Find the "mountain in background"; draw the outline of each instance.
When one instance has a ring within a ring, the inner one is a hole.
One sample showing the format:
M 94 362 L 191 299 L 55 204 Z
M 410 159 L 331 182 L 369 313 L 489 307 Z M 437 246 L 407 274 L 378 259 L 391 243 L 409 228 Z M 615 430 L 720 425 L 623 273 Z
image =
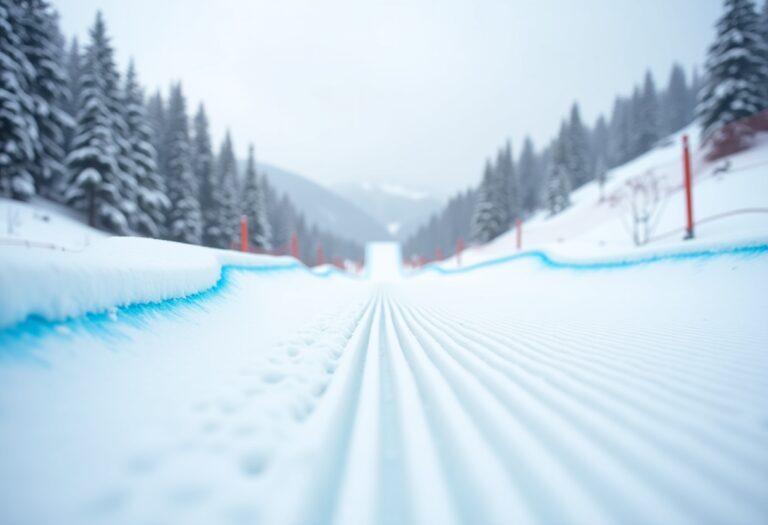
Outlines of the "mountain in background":
M 356 205 L 332 191 L 297 174 L 266 163 L 259 163 L 259 172 L 267 177 L 270 183 L 278 192 L 287 194 L 290 199 L 303 214 L 307 222 L 342 237 L 362 243 L 372 241 L 391 240 L 391 236 L 384 225 Z
M 343 197 L 363 208 L 371 216 L 388 229 L 390 235 L 401 240 L 405 239 L 427 221 L 432 214 L 440 210 L 445 202 L 424 192 L 393 185 L 365 183 L 347 183 L 334 187 L 335 191 Z

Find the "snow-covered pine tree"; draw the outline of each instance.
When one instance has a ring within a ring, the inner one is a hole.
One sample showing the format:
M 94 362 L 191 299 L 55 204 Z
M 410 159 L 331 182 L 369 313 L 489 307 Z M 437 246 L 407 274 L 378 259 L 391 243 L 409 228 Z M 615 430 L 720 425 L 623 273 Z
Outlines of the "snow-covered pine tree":
M 518 163 L 518 171 L 522 196 L 522 207 L 525 212 L 531 212 L 536 209 L 540 201 L 541 180 L 540 176 L 538 159 L 537 159 L 533 143 L 530 137 L 526 137 L 524 141 L 523 148 Z
M 609 128 L 604 116 L 600 115 L 592 131 L 590 140 L 591 144 L 591 154 L 593 159 L 601 158 L 606 159 L 609 154 L 610 133 Z
M 659 103 L 654 80 L 650 71 L 646 71 L 643 86 L 641 91 L 637 100 L 636 115 L 637 119 L 636 124 L 636 144 L 635 155 L 643 154 L 653 148 L 659 139 L 660 135 L 660 114 Z
M 504 231 L 504 222 L 503 211 L 498 208 L 496 199 L 494 193 L 497 189 L 498 185 L 495 170 L 490 161 L 487 161 L 485 167 L 482 181 L 477 193 L 477 198 L 473 214 L 471 236 L 473 241 L 481 244 L 486 243 L 495 238 Z
M 643 117 L 641 113 L 643 108 L 642 91 L 641 87 L 635 86 L 631 96 L 628 100 L 628 111 L 629 119 L 626 123 L 629 127 L 628 135 L 629 139 L 629 156 L 627 160 L 633 159 L 643 153 L 642 144 L 640 137 L 641 134 Z
M 218 202 L 218 224 L 221 232 L 217 245 L 222 248 L 228 248 L 239 238 L 239 223 L 241 206 L 239 200 L 239 185 L 237 165 L 231 134 L 228 130 L 220 150 L 217 168 L 217 184 L 216 191 Z
M 122 115 L 115 113 L 115 84 L 119 78 L 115 67 L 113 53 L 102 16 L 99 12 L 90 34 L 91 40 L 84 56 L 80 106 L 71 150 L 67 158 L 70 180 L 65 197 L 69 204 L 87 213 L 89 224 L 120 234 L 130 233 L 130 225 L 125 213 L 126 202 L 124 180 L 118 160 L 120 153 L 116 131 L 116 122 L 122 119 Z
M 0 0 L 0 195 L 25 200 L 31 197 L 35 191 L 33 169 L 39 136 L 35 114 L 34 97 L 30 94 L 34 80 L 35 70 L 23 50 L 22 36 L 19 31 L 23 28 L 22 22 L 23 12 L 18 0 Z
M 550 215 L 555 215 L 570 206 L 570 196 L 571 186 L 570 175 L 568 167 L 568 154 L 567 145 L 569 130 L 569 126 L 564 122 L 561 127 L 560 135 L 553 144 L 551 148 L 551 154 L 547 171 L 547 181 L 546 185 L 547 199 L 547 205 Z
M 156 161 L 158 171 L 163 179 L 167 182 L 168 162 L 165 145 L 167 132 L 166 127 L 167 122 L 166 113 L 166 104 L 160 91 L 158 90 L 146 101 L 146 110 L 147 120 L 152 132 L 152 144 L 156 152 Z
M 262 181 L 265 192 L 268 224 L 269 223 L 271 227 L 271 237 L 270 241 L 272 248 L 278 250 L 280 254 L 285 254 L 289 253 L 291 236 L 295 231 L 295 226 L 297 217 L 297 213 L 293 205 L 286 195 L 278 195 L 277 191 L 271 186 L 265 176 Z
M 513 225 L 515 218 L 522 218 L 522 207 L 521 203 L 522 199 L 518 175 L 515 166 L 511 143 L 508 140 L 500 153 L 497 165 L 497 169 L 505 184 L 506 201 L 505 206 L 506 210 L 506 222 L 505 229 L 509 229 Z
M 66 110 L 67 92 L 66 74 L 62 66 L 64 54 L 62 37 L 58 24 L 58 18 L 47 0 L 24 0 L 20 2 L 23 11 L 22 24 L 22 40 L 23 50 L 34 70 L 34 74 L 30 92 L 34 100 L 34 114 L 38 130 L 36 153 L 32 168 L 37 193 L 47 196 L 57 196 L 56 189 L 60 186 L 65 175 L 65 131 L 74 127 L 74 120 Z
M 610 121 L 610 132 L 609 136 L 608 157 L 611 166 L 615 166 L 621 164 L 630 158 L 630 146 L 631 114 L 628 101 L 621 97 L 616 97 Z
M 579 187 L 592 179 L 593 173 L 590 142 L 588 133 L 581 119 L 578 104 L 573 104 L 570 117 L 567 127 L 566 135 L 562 138 L 562 146 L 565 152 L 565 166 L 569 173 L 571 184 L 575 187 Z
M 709 50 L 706 65 L 706 78 L 697 111 L 702 123 L 702 136 L 710 146 L 709 154 L 711 158 L 717 158 L 749 147 L 754 131 L 744 119 L 768 108 L 768 49 L 760 27 L 759 18 L 752 0 L 725 0 L 725 12 L 717 23 L 717 35 Z
M 265 197 L 262 185 L 257 173 L 255 159 L 254 146 L 250 145 L 246 168 L 242 199 L 243 213 L 248 219 L 248 229 L 250 244 L 257 248 L 270 249 L 271 230 L 267 219 Z
M 67 86 L 66 97 L 64 104 L 64 110 L 75 120 L 80 110 L 79 104 L 81 89 L 82 65 L 82 58 L 79 45 L 77 38 L 73 38 L 66 55 L 65 62 Z M 70 151 L 75 131 L 74 126 L 64 130 L 65 140 L 65 151 Z
M 130 147 L 129 153 L 134 170 L 137 190 L 136 199 L 137 209 L 132 218 L 132 230 L 141 235 L 158 238 L 163 235 L 166 222 L 166 214 L 170 207 L 170 202 L 166 194 L 165 180 L 157 171 L 156 153 L 152 143 L 152 130 L 148 122 L 145 110 L 143 93 L 138 81 L 134 65 L 131 60 L 126 77 L 124 92 L 125 100 L 125 117 L 127 136 Z
M 662 100 L 663 114 L 664 134 L 674 133 L 687 125 L 692 121 L 693 116 L 689 102 L 689 88 L 687 84 L 684 69 L 679 64 L 675 63 L 671 71 L 668 86 Z
M 168 196 L 172 206 L 167 216 L 167 234 L 169 239 L 192 244 L 200 244 L 202 237 L 202 220 L 199 201 L 199 188 L 191 166 L 191 158 L 188 119 L 186 109 L 186 102 L 180 82 L 171 88 L 165 124 L 165 137 L 163 146 L 167 155 L 166 180 Z
M 204 107 L 201 103 L 193 121 L 192 158 L 192 164 L 194 173 L 199 185 L 199 199 L 203 222 L 203 228 L 202 241 L 205 246 L 219 247 L 222 234 L 219 224 L 219 208 L 217 175 L 214 166 L 214 159 L 209 129 L 209 121 Z
M 764 0 L 763 7 L 761 15 L 761 23 L 762 31 L 764 39 L 767 47 L 768 45 L 768 0 Z
M 697 109 L 701 93 L 703 89 L 703 80 L 696 67 L 694 67 L 692 73 L 688 99 L 689 109 L 689 113 L 692 117 L 692 120 L 697 117 Z
M 594 178 L 597 182 L 599 187 L 599 202 L 603 202 L 605 199 L 604 191 L 607 180 L 607 170 L 606 165 L 602 157 L 598 157 L 595 164 L 595 173 Z

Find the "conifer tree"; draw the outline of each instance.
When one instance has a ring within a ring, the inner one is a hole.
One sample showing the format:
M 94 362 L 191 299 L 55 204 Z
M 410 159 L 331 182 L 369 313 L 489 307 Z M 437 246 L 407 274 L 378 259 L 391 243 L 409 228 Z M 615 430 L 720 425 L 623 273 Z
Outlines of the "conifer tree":
M 192 160 L 193 170 L 199 185 L 199 198 L 203 222 L 203 245 L 214 247 L 219 247 L 222 233 L 219 224 L 219 210 L 217 194 L 219 188 L 215 169 L 209 127 L 209 121 L 204 107 L 201 103 L 193 120 Z
M 156 161 L 158 171 L 163 179 L 167 181 L 168 162 L 165 147 L 165 143 L 167 131 L 166 105 L 161 92 L 158 90 L 150 97 L 146 103 L 146 110 L 147 120 L 151 130 L 152 144 L 156 152 Z
M 139 86 L 133 61 L 131 62 L 126 76 L 125 93 L 125 116 L 127 136 L 130 147 L 129 151 L 137 185 L 136 201 L 137 209 L 132 218 L 132 230 L 141 235 L 158 238 L 163 235 L 166 222 L 166 213 L 171 206 L 166 193 L 165 181 L 157 169 L 156 152 L 152 143 L 152 130 L 147 119 L 141 87 Z
M 517 172 L 519 176 L 523 210 L 527 212 L 532 212 L 539 204 L 541 184 L 538 164 L 533 143 L 530 137 L 526 137 L 518 163 L 518 168 Z
M 229 248 L 239 235 L 240 204 L 239 199 L 239 187 L 237 164 L 231 134 L 227 131 L 219 154 L 217 170 L 217 182 L 216 193 L 218 200 L 218 225 L 221 233 L 217 245 L 222 248 Z
M 591 180 L 592 175 L 591 148 L 587 131 L 581 120 L 578 104 L 574 104 L 571 111 L 570 120 L 567 125 L 565 134 L 560 140 L 565 156 L 565 167 L 568 171 L 571 182 L 574 187 L 578 187 Z
M 66 201 L 76 208 L 86 212 L 90 225 L 103 228 L 115 233 L 126 234 L 130 232 L 129 220 L 126 216 L 125 179 L 118 162 L 120 151 L 116 122 L 123 118 L 115 109 L 116 82 L 119 78 L 115 67 L 113 54 L 102 15 L 98 12 L 95 24 L 90 32 L 91 40 L 84 56 L 80 106 L 72 149 L 67 158 L 70 180 L 66 195 Z
M 505 228 L 506 230 L 513 224 L 515 219 L 522 217 L 522 197 L 519 178 L 516 170 L 513 156 L 511 143 L 507 141 L 500 155 L 497 169 L 505 182 L 505 191 L 507 199 L 506 206 L 506 212 L 507 218 Z
M 568 166 L 568 153 L 567 149 L 568 131 L 568 127 L 566 123 L 562 124 L 560 133 L 558 138 L 552 146 L 552 151 L 547 172 L 547 206 L 551 215 L 555 215 L 570 206 L 570 198 L 571 184 Z
M 478 190 L 472 222 L 471 236 L 473 241 L 480 244 L 488 242 L 498 236 L 503 230 L 503 221 L 502 210 L 499 209 L 494 198 L 494 193 L 498 185 L 492 164 L 489 160 L 485 166 L 483 178 L 482 182 Z
M 75 121 L 79 112 L 79 103 L 81 95 L 82 59 L 79 43 L 77 38 L 73 38 L 65 58 L 65 63 L 67 86 L 66 95 L 64 103 L 64 109 Z M 65 143 L 65 151 L 69 152 L 72 148 L 72 143 L 74 136 L 75 127 L 74 125 L 64 129 Z
M 668 86 L 663 98 L 663 109 L 664 132 L 667 134 L 675 132 L 681 129 L 687 125 L 692 121 L 693 116 L 689 102 L 689 90 L 686 80 L 684 69 L 678 64 L 674 64 L 670 76 Z
M 598 184 L 599 190 L 599 202 L 603 202 L 605 199 L 604 191 L 607 180 L 607 169 L 604 161 L 602 157 L 598 157 L 598 158 L 595 164 L 595 175 L 594 177 Z
M 660 112 L 658 98 L 654 81 L 651 72 L 647 70 L 642 89 L 639 93 L 636 103 L 636 132 L 635 145 L 636 143 L 635 155 L 639 155 L 648 151 L 654 147 L 660 136 Z
M 67 84 L 66 75 L 62 65 L 64 53 L 63 48 L 63 38 L 59 30 L 57 16 L 46 0 L 24 0 L 20 2 L 23 11 L 22 22 L 22 41 L 23 49 L 34 71 L 30 92 L 34 100 L 34 115 L 37 125 L 38 132 L 36 152 L 32 168 L 37 193 L 47 196 L 55 195 L 54 185 L 60 185 L 65 173 L 65 131 L 75 125 L 72 117 L 66 112 L 67 92 Z
M 766 46 L 768 46 L 768 0 L 764 0 L 763 7 L 761 15 L 761 22 L 762 32 Z
M 591 134 L 591 156 L 594 160 L 599 158 L 606 159 L 609 154 L 610 133 L 608 125 L 604 117 L 600 115 Z
M 715 158 L 746 148 L 750 145 L 754 130 L 744 119 L 764 110 L 768 105 L 768 50 L 752 0 L 725 0 L 725 12 L 717 23 L 717 36 L 709 50 L 706 65 L 706 77 L 698 108 L 698 114 L 701 118 L 703 139 L 711 146 L 710 157 Z
M 171 240 L 200 245 L 202 238 L 202 219 L 199 201 L 199 186 L 192 170 L 188 120 L 186 110 L 186 103 L 180 82 L 171 88 L 166 117 L 164 146 L 167 158 L 166 184 L 171 207 L 167 217 L 167 235 Z
M 504 150 L 502 147 L 497 153 L 496 163 L 492 165 L 492 185 L 489 193 L 499 224 L 499 228 L 495 235 L 497 235 L 509 228 L 510 220 L 510 199 L 509 188 L 510 190 L 509 177 L 512 175 L 510 166 L 506 165 Z
M 250 244 L 255 247 L 265 249 L 270 248 L 270 244 L 271 232 L 267 218 L 265 198 L 261 182 L 258 177 L 256 167 L 254 151 L 253 145 L 250 145 L 248 158 L 246 168 L 244 185 L 243 190 L 243 214 L 248 218 L 248 229 Z
M 31 93 L 34 81 L 35 71 L 29 59 L 23 51 L 23 42 L 21 33 L 23 13 L 20 4 L 15 0 L 0 0 L 0 195 L 25 200 L 31 197 L 35 192 L 34 179 L 34 163 L 36 155 L 39 134 L 35 117 L 35 101 Z

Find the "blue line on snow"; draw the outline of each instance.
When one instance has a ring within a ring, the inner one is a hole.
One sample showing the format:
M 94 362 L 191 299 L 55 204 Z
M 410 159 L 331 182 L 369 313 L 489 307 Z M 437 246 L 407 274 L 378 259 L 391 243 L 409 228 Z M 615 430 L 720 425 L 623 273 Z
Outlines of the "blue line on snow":
M 183 313 L 182 308 L 203 309 L 204 303 L 222 295 L 231 285 L 232 272 L 269 273 L 284 271 L 303 270 L 316 278 L 328 278 L 335 274 L 358 278 L 332 268 L 323 272 L 315 272 L 299 263 L 285 265 L 257 266 L 223 265 L 220 280 L 210 288 L 182 297 L 133 304 L 115 307 L 112 312 L 106 311 L 85 314 L 61 321 L 52 321 L 36 315 L 30 316 L 16 325 L 0 330 L 0 359 L 12 357 L 46 364 L 43 360 L 27 352 L 46 336 L 55 335 L 66 337 L 71 333 L 85 331 L 109 341 L 118 341 L 127 337 L 123 332 L 113 329 L 115 316 L 130 326 L 140 328 L 149 320 L 158 316 L 179 315 Z M 412 275 L 430 271 L 445 275 L 461 274 L 522 260 L 531 259 L 539 261 L 545 268 L 589 271 L 628 268 L 665 261 L 679 261 L 711 258 L 725 255 L 756 256 L 768 253 L 768 244 L 755 245 L 674 253 L 656 254 L 638 258 L 607 261 L 575 262 L 558 261 L 542 251 L 531 251 L 491 260 L 456 269 L 447 269 L 433 264 Z
M 205 303 L 223 295 L 231 286 L 233 272 L 264 273 L 272 273 L 284 271 L 306 270 L 309 274 L 319 278 L 329 278 L 331 273 L 315 274 L 302 264 L 296 263 L 287 265 L 255 266 L 223 265 L 219 280 L 210 288 L 181 297 L 117 306 L 110 311 L 92 312 L 59 321 L 52 321 L 33 314 L 15 325 L 0 330 L 0 360 L 7 358 L 35 362 L 45 366 L 45 361 L 31 352 L 43 338 L 50 336 L 68 337 L 72 334 L 84 331 L 108 341 L 116 341 L 124 340 L 128 337 L 124 332 L 114 329 L 116 318 L 130 327 L 141 328 L 150 320 L 162 316 L 181 316 L 185 309 L 203 309 Z
M 568 261 L 558 261 L 543 251 L 539 250 L 525 252 L 490 260 L 459 268 L 444 268 L 434 263 L 413 274 L 417 275 L 423 272 L 432 271 L 444 275 L 461 274 L 525 259 L 533 259 L 538 261 L 546 268 L 591 271 L 628 268 L 665 261 L 680 261 L 698 259 L 705 259 L 727 255 L 756 256 L 768 253 L 768 244 L 742 246 L 685 252 L 675 252 L 649 255 L 631 259 L 580 262 Z

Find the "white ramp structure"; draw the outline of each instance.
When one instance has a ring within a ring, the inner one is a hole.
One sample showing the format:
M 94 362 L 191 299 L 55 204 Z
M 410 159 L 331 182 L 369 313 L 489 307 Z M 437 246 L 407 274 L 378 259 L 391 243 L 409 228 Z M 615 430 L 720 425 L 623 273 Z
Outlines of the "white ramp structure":
M 370 279 L 377 282 L 388 282 L 402 279 L 401 262 L 402 260 L 401 247 L 399 243 L 391 242 L 376 242 L 370 243 L 366 246 L 366 262 L 367 274 Z

